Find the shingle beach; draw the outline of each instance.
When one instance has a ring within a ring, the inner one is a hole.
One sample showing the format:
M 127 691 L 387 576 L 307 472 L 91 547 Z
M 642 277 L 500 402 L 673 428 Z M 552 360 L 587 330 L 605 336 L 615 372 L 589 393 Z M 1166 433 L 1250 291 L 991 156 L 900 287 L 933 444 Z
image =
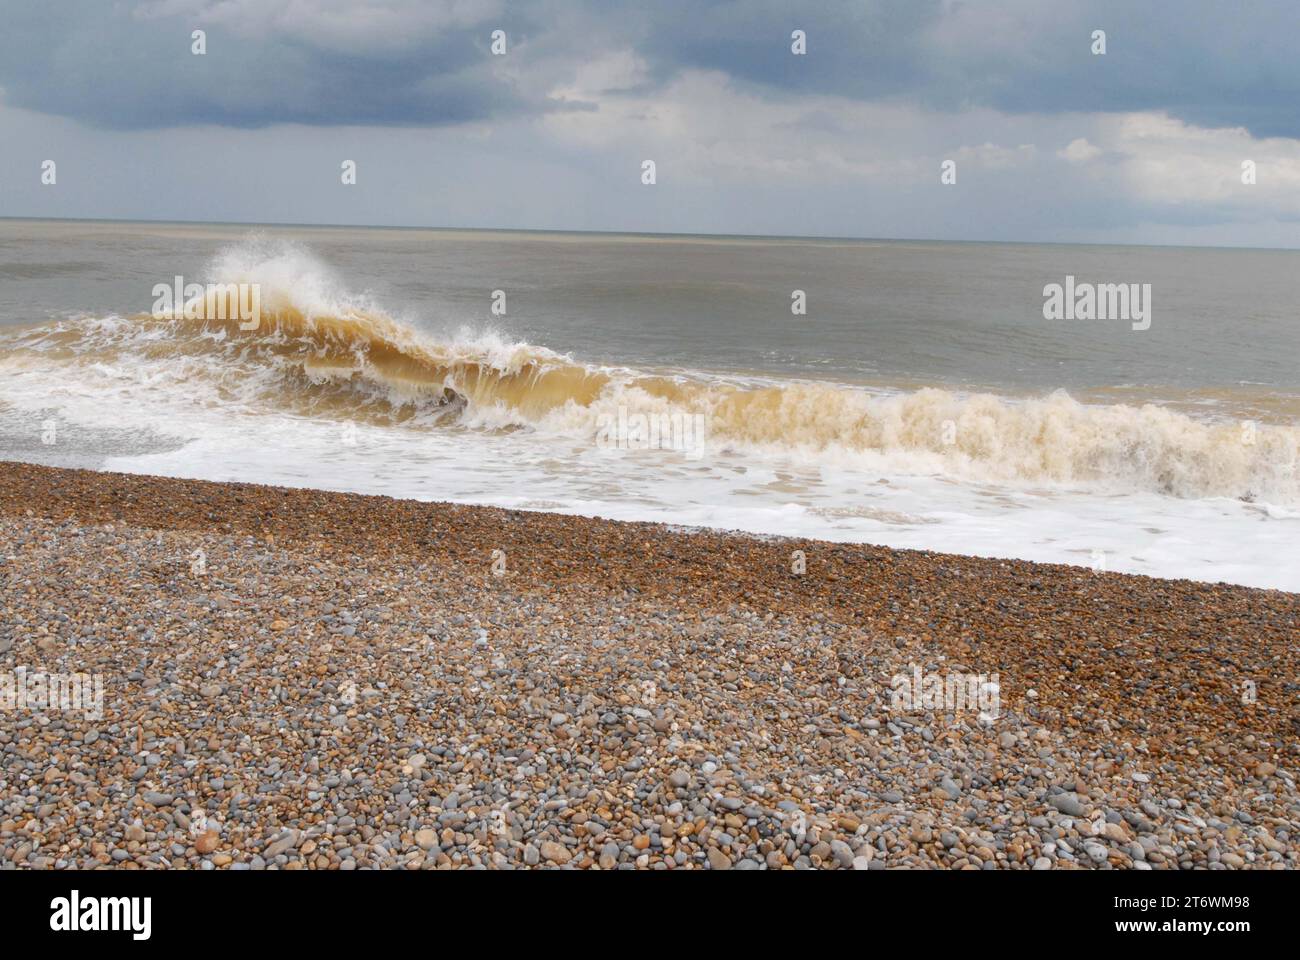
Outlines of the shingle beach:
M 1072 869 L 1288 868 L 1297 866 L 1300 595 L 1004 561 L 313 491 L 133 476 L 0 463 L 0 673 L 15 676 L 100 676 L 103 712 L 9 703 L 0 714 L 0 868 L 417 869 L 547 867 L 621 869 L 951 868 Z M 968 708 L 898 709 L 894 677 L 975 675 L 998 696 L 996 717 Z

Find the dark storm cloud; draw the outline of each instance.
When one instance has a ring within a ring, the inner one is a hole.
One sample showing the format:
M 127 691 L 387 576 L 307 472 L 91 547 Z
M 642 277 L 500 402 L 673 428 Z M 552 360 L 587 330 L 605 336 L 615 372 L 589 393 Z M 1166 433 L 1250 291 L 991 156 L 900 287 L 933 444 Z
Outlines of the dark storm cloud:
M 640 52 L 652 60 L 658 74 L 665 78 L 681 67 L 720 70 L 740 80 L 788 91 L 833 94 L 859 99 L 876 99 L 904 94 L 926 75 L 921 38 L 925 29 L 943 16 L 940 0 L 910 0 L 906 2 L 832 2 L 801 4 L 771 0 L 727 0 L 723 2 L 668 0 L 652 6 L 653 16 L 644 19 Z M 808 54 L 798 58 L 791 54 L 792 33 L 796 28 L 806 33 Z M 628 4 L 628 12 L 642 7 Z
M 842 0 L 802 5 L 776 0 L 670 0 L 653 6 L 653 18 L 642 17 L 641 53 L 650 57 L 662 77 L 683 66 L 722 70 L 739 80 L 772 91 L 814 92 L 867 100 L 894 99 L 949 111 L 980 106 L 1016 113 L 1162 111 L 1201 126 L 1244 126 L 1257 136 L 1300 137 L 1300 4 L 1294 0 L 1249 0 L 1243 3 L 1201 0 L 904 0 L 893 2 Z M 802 57 L 789 56 L 790 33 L 796 28 L 806 31 L 808 54 Z M 1108 51 L 1101 57 L 1092 54 L 1092 31 L 1105 30 Z M 634 20 L 641 5 L 628 3 L 623 13 Z
M 120 129 L 206 124 L 250 127 L 282 122 L 322 125 L 437 125 L 579 107 L 546 99 L 546 91 L 610 48 L 632 49 L 646 64 L 651 85 L 663 85 L 687 68 L 721 71 L 738 84 L 773 98 L 823 94 L 949 110 L 986 107 L 1012 113 L 1163 111 L 1201 126 L 1245 126 L 1253 135 L 1300 137 L 1299 3 L 1294 0 L 1148 0 L 833 0 L 803 4 L 782 0 L 659 0 L 537 0 L 507 3 L 494 0 L 297 0 L 162 1 L 133 3 L 4 0 L 0 53 L 0 83 L 7 104 Z M 503 59 L 488 55 L 489 34 L 499 26 L 510 34 L 511 54 Z M 196 25 L 208 30 L 208 55 L 191 56 L 189 34 Z M 795 28 L 807 31 L 808 55 L 790 55 L 790 33 Z M 1093 56 L 1089 49 L 1094 28 L 1107 31 L 1107 56 Z
M 522 42 L 535 28 L 523 17 L 460 16 L 453 22 L 432 21 L 413 6 L 366 33 L 366 19 L 357 17 L 353 34 L 348 20 L 260 20 L 257 15 L 212 17 L 201 4 L 115 4 L 87 2 L 12 3 L 3 11 L 5 30 L 0 35 L 0 84 L 7 104 L 123 130 L 201 124 L 252 127 L 285 122 L 325 125 L 441 125 L 554 108 L 542 96 L 496 76 L 488 48 L 492 28 L 509 25 L 513 42 Z M 206 54 L 198 57 L 191 52 L 191 32 L 198 27 L 206 31 Z

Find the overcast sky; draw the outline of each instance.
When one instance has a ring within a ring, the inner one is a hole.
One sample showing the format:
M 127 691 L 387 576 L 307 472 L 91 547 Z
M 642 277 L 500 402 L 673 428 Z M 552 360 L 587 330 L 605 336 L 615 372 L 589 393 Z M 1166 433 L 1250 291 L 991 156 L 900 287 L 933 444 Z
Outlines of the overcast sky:
M 541 0 L 0 0 L 0 215 L 961 239 L 1300 246 L 1300 2 L 1293 0 L 857 0 L 853 2 Z M 943 161 L 956 162 L 956 184 L 940 183 Z M 643 160 L 656 163 L 657 184 L 641 183 Z M 340 182 L 345 160 L 356 161 L 356 185 Z M 45 160 L 56 161 L 56 184 L 40 182 Z M 794 30 L 806 33 L 806 55 L 791 52 Z M 194 30 L 206 31 L 206 54 L 192 53 Z M 491 51 L 495 29 L 507 36 L 504 56 Z M 1244 161 L 1255 163 L 1256 184 L 1242 183 Z M 1093 53 L 1095 30 L 1105 30 L 1106 53 Z

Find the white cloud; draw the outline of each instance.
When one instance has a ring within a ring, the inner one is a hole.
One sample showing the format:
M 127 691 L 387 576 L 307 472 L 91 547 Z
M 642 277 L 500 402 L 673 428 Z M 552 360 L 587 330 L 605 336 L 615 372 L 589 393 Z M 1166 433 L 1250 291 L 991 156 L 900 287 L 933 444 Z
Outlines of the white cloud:
M 550 96 L 563 100 L 591 101 L 601 96 L 631 89 L 645 83 L 648 78 L 647 64 L 630 47 L 609 53 L 580 65 L 568 81 L 550 91 Z
M 1064 148 L 1058 152 L 1058 156 L 1074 164 L 1084 164 L 1101 156 L 1103 151 L 1091 143 L 1085 138 L 1078 138 L 1073 140 Z
M 1116 181 L 1132 198 L 1148 203 L 1182 206 L 1200 205 L 1231 209 L 1244 216 L 1300 215 L 1300 140 L 1285 138 L 1255 138 L 1242 128 L 1201 128 L 1160 113 L 1136 113 L 1098 119 L 1096 135 L 1107 153 L 1117 156 Z M 1257 184 L 1242 184 L 1242 162 L 1253 160 L 1257 170 Z

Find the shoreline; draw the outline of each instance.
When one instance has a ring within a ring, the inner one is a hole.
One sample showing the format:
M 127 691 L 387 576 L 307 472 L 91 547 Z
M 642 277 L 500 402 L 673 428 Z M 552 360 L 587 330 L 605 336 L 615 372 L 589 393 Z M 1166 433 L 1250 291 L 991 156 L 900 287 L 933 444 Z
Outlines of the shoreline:
M 1300 594 L 1032 563 L 634 523 L 317 491 L 103 473 L 0 462 L 0 671 L 95 672 L 105 679 L 104 716 L 0 714 L 6 806 L 35 782 L 47 798 L 30 816 L 0 819 L 0 868 L 78 866 L 325 869 L 543 866 L 672 869 L 848 867 L 1063 868 L 1296 867 L 1299 806 L 1294 777 L 1300 721 L 1293 658 L 1300 627 Z M 914 673 L 998 678 L 999 712 L 991 724 L 969 709 L 894 709 L 891 681 Z M 80 801 L 110 809 L 86 838 Z M 795 550 L 805 552 L 806 573 L 791 572 Z M 493 575 L 494 551 L 504 551 L 504 574 Z M 199 810 L 216 830 L 194 831 Z

